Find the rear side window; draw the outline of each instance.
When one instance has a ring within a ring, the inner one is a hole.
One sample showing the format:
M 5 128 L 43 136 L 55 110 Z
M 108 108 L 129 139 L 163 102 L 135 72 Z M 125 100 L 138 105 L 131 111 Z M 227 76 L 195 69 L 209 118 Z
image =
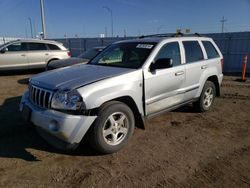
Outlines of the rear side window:
M 60 49 L 57 45 L 51 44 L 47 44 L 50 50 L 60 50 Z
M 219 57 L 219 54 L 212 43 L 209 41 L 202 41 L 204 47 L 207 53 L 208 59 L 215 58 Z
M 173 66 L 176 66 L 181 64 L 180 53 L 179 45 L 178 42 L 170 42 L 172 43 L 167 43 L 166 45 L 162 47 L 160 51 L 157 55 L 156 61 L 158 59 L 165 58 L 169 58 L 173 60 Z
M 45 44 L 43 43 L 29 43 L 29 50 L 32 51 L 36 51 L 47 50 L 47 48 Z
M 200 46 L 198 42 L 199 41 L 183 41 L 184 49 L 185 49 L 186 63 L 190 63 L 202 60 L 204 59 L 202 51 Z

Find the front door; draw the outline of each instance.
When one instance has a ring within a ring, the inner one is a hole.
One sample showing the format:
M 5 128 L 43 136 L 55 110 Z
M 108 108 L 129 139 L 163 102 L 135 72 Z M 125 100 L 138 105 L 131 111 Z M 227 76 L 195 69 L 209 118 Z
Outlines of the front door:
M 155 63 L 157 59 L 168 58 L 173 60 L 173 67 L 164 69 L 159 69 L 152 72 L 149 70 L 144 71 L 145 85 L 145 89 L 146 111 L 146 115 L 150 115 L 164 110 L 172 107 L 184 101 L 184 94 L 183 89 L 185 82 L 185 65 L 181 65 L 181 59 L 179 43 L 177 42 L 171 42 L 164 45 L 156 56 L 154 60 Z
M 4 49 L 6 50 L 2 53 L 0 53 L 0 69 L 4 70 L 11 69 L 23 69 L 28 68 L 28 62 L 27 57 L 26 44 L 21 42 L 17 42 L 12 44 L 11 44 Z

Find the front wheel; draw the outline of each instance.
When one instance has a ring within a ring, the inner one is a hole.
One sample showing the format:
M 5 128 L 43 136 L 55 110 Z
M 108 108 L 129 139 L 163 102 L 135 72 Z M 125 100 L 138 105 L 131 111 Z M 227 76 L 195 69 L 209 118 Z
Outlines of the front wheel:
M 215 98 L 216 91 L 214 83 L 210 81 L 206 81 L 204 85 L 203 89 L 198 101 L 194 103 L 194 105 L 195 109 L 201 112 L 204 112 L 209 110 L 213 103 Z
M 112 101 L 102 106 L 99 111 L 98 116 L 96 120 L 93 125 L 92 125 L 88 134 L 88 139 L 90 144 L 93 148 L 99 152 L 104 153 L 112 153 L 116 152 L 122 148 L 126 144 L 133 133 L 135 125 L 135 121 L 134 116 L 132 111 L 126 104 L 116 101 Z

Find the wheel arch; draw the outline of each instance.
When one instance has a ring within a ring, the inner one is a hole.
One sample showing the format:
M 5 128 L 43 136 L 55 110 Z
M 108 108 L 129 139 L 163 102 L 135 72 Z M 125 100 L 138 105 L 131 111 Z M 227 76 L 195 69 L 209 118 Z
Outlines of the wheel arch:
M 114 101 L 118 101 L 123 103 L 127 105 L 132 111 L 134 115 L 135 119 L 135 126 L 139 128 L 145 129 L 144 122 L 142 115 L 139 111 L 139 110 L 135 102 L 132 97 L 128 96 L 124 96 L 116 98 L 115 98 L 105 102 L 104 103 L 100 105 L 101 106 L 95 109 L 96 114 L 98 110 L 104 105 L 105 105 L 110 102 Z
M 52 58 L 50 58 L 47 62 L 48 65 L 51 61 L 59 60 L 61 58 L 54 57 Z
M 207 74 L 203 74 L 201 78 L 200 79 L 200 84 L 201 82 L 199 89 L 199 90 L 196 95 L 196 98 L 199 98 L 202 92 L 204 86 L 206 82 L 206 81 L 210 81 L 214 83 L 216 90 L 216 96 L 220 96 L 220 85 L 218 76 L 213 72 L 207 72 Z
M 216 90 L 216 96 L 220 96 L 220 87 L 218 77 L 215 75 L 209 77 L 208 76 L 207 81 L 210 81 L 214 83 Z

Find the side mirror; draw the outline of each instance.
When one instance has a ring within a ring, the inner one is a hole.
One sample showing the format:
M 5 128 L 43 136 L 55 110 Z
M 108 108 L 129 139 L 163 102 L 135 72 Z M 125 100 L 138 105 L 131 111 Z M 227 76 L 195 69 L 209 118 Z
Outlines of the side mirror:
M 153 71 L 157 69 L 164 69 L 173 67 L 173 60 L 170 58 L 162 58 L 160 59 L 159 59 L 155 62 L 150 65 L 150 71 Z
M 6 48 L 2 48 L 0 51 L 0 53 L 4 53 L 9 50 Z

